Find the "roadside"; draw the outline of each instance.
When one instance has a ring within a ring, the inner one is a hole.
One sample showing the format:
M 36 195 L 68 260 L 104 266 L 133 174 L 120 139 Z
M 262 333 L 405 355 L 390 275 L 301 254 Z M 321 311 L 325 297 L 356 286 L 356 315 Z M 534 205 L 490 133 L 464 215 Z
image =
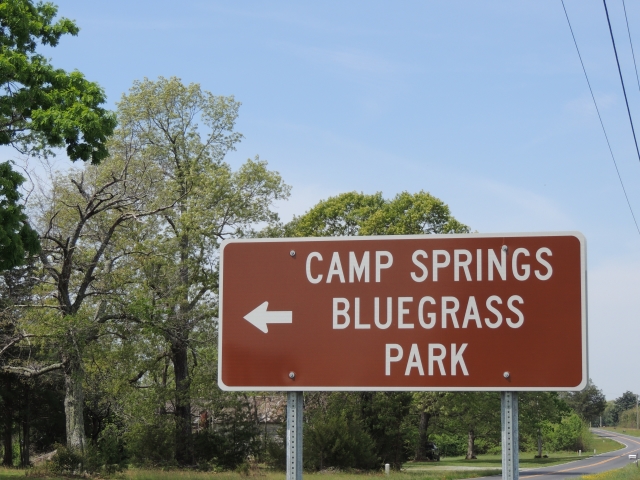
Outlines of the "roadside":
M 601 427 L 603 428 L 599 428 L 599 430 L 604 430 L 616 433 L 633 436 L 636 437 L 640 437 L 640 429 L 630 428 L 608 427 Z
M 590 475 L 586 475 L 579 478 L 586 480 L 640 480 L 640 468 L 638 468 L 638 464 L 630 464 L 623 468 L 609 471 L 597 474 Z
M 479 455 L 477 460 L 464 460 L 464 457 L 448 457 L 439 462 L 407 462 L 401 472 L 393 472 L 387 476 L 380 472 L 371 473 L 343 472 L 334 470 L 314 473 L 305 473 L 305 477 L 329 477 L 333 480 L 370 480 L 373 476 L 386 480 L 458 480 L 468 478 L 495 476 L 501 471 L 501 455 Z M 187 480 L 242 480 L 248 477 L 258 477 L 262 480 L 282 480 L 285 473 L 262 469 L 248 474 L 236 472 L 200 472 L 180 470 L 142 469 L 132 468 L 113 477 L 120 480 L 170 480 L 174 479 Z M 548 458 L 535 459 L 532 452 L 525 452 L 520 454 L 520 468 L 527 470 L 526 475 L 532 475 L 531 471 L 578 461 L 585 461 L 594 455 L 592 449 L 589 453 L 583 452 L 581 456 L 576 452 L 562 452 L 550 453 Z M 622 444 L 610 438 L 595 437 L 591 446 L 595 448 L 598 458 L 609 458 L 608 453 L 624 448 Z M 15 480 L 19 477 L 25 478 L 25 470 L 4 468 L 0 467 L 0 480 Z M 591 480 L 636 480 L 640 477 L 601 478 L 595 475 Z M 45 477 L 49 480 L 58 480 L 58 477 Z M 29 476 L 30 479 L 37 480 L 41 477 Z
M 109 478 L 116 480 L 247 480 L 251 478 L 262 480 L 281 480 L 285 479 L 285 473 L 263 470 L 256 473 L 243 474 L 236 472 L 224 472 L 220 473 L 208 472 L 199 472 L 180 470 L 143 469 L 130 469 L 122 473 Z M 485 469 L 472 472 L 462 470 L 448 471 L 435 470 L 431 472 L 393 472 L 387 477 L 383 472 L 367 473 L 352 473 L 331 471 L 312 473 L 305 473 L 304 477 L 324 478 L 328 480 L 371 480 L 377 478 L 381 480 L 458 480 L 493 475 L 494 471 Z M 69 480 L 69 477 L 51 477 L 25 476 L 25 470 L 0 467 L 0 480 L 15 480 L 19 478 L 31 480 Z
M 594 437 L 591 445 L 592 449 L 588 452 L 558 452 L 546 453 L 549 458 L 534 458 L 535 453 L 529 452 L 520 452 L 520 469 L 527 469 L 545 467 L 563 464 L 618 450 L 625 446 L 610 438 Z M 466 460 L 462 457 L 447 457 L 438 462 L 409 462 L 404 465 L 406 472 L 415 471 L 441 470 L 445 471 L 454 470 L 480 470 L 484 469 L 501 470 L 502 460 L 500 453 L 495 455 L 478 455 L 477 460 Z

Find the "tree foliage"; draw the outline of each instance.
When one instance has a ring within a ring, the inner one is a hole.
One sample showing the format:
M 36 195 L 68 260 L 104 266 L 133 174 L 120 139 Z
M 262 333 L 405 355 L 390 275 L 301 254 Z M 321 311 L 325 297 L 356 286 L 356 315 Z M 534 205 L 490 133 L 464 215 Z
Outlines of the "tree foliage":
M 614 424 L 618 424 L 621 422 L 623 413 L 631 410 L 635 410 L 637 405 L 638 398 L 636 394 L 630 391 L 626 391 L 619 397 L 614 400 L 613 404 L 613 408 L 611 412 L 612 418 Z M 634 416 L 628 414 L 627 417 Z M 629 423 L 628 418 L 625 422 Z
M 37 233 L 29 225 L 27 216 L 24 210 L 24 206 L 19 203 L 21 196 L 19 188 L 24 181 L 23 177 L 12 169 L 8 162 L 0 163 L 0 271 L 5 271 L 24 263 L 26 253 L 32 255 L 39 252 L 40 247 Z
M 78 35 L 79 29 L 74 22 L 64 17 L 56 21 L 57 7 L 51 3 L 35 3 L 29 0 L 6 0 L 0 3 L 0 115 L 0 145 L 11 145 L 24 153 L 51 153 L 51 148 L 64 147 L 70 159 L 97 163 L 108 155 L 106 140 L 115 127 L 115 117 L 100 106 L 105 102 L 104 92 L 96 83 L 88 81 L 79 71 L 68 73 L 49 64 L 46 58 L 36 51 L 38 45 L 57 46 L 63 35 Z
M 606 407 L 606 399 L 602 391 L 590 380 L 584 390 L 577 392 L 568 392 L 563 397 L 567 404 L 582 418 L 588 422 L 595 421 L 597 417 L 603 413 Z
M 91 456 L 94 446 L 101 443 L 150 445 L 148 432 L 168 430 L 167 422 L 154 422 L 154 429 L 142 423 L 120 433 L 124 411 L 120 392 L 141 387 L 154 387 L 145 399 L 150 409 L 171 414 L 176 423 L 167 431 L 176 438 L 165 445 L 173 453 L 161 456 L 187 465 L 193 462 L 191 395 L 193 372 L 197 368 L 201 342 L 215 344 L 215 317 L 217 310 L 217 247 L 223 238 L 248 234 L 256 223 L 278 220 L 271 203 L 288 195 L 289 187 L 259 159 L 249 160 L 234 171 L 223 157 L 242 136 L 232 130 L 239 104 L 229 97 L 216 97 L 194 85 L 185 86 L 176 78 L 138 82 L 119 104 L 120 125 L 109 142 L 110 156 L 100 163 L 52 176 L 49 187 L 36 196 L 36 224 L 42 242 L 37 283 L 29 307 L 19 319 L 20 334 L 8 340 L 19 346 L 33 340 L 48 352 L 55 352 L 54 358 L 29 357 L 31 363 L 2 361 L 0 370 L 32 378 L 59 368 L 64 376 L 67 446 L 84 452 L 87 460 L 111 461 L 115 455 Z M 90 443 L 86 441 L 86 427 L 90 427 Z M 132 390 L 128 395 L 133 402 L 136 396 Z M 115 434 L 105 438 L 104 430 Z
M 265 235 L 302 237 L 309 236 L 329 236 L 423 234 L 469 233 L 469 228 L 451 216 L 448 206 L 427 192 L 422 191 L 414 194 L 403 192 L 388 200 L 384 199 L 381 193 L 371 194 L 352 192 L 342 194 L 320 202 L 303 215 L 296 217 L 278 231 L 266 231 Z
M 138 252 L 133 273 L 139 281 L 134 292 L 138 306 L 144 305 L 143 310 L 129 310 L 138 320 L 162 339 L 171 360 L 175 392 L 173 399 L 176 424 L 176 458 L 179 464 L 191 464 L 194 458 L 191 431 L 191 380 L 189 352 L 193 352 L 194 332 L 207 328 L 206 321 L 215 316 L 217 284 L 217 250 L 220 242 L 227 237 L 245 235 L 255 223 L 277 221 L 277 215 L 272 208 L 273 201 L 288 197 L 289 188 L 277 173 L 269 171 L 265 162 L 256 159 L 247 161 L 235 172 L 223 159 L 243 137 L 234 128 L 240 104 L 232 97 L 217 96 L 202 90 L 199 84 L 184 85 L 178 78 L 160 78 L 156 81 L 146 80 L 136 82 L 118 104 L 118 117 L 120 124 L 115 136 L 120 149 L 135 149 L 136 155 L 154 162 L 161 170 L 162 188 L 158 195 L 173 200 L 173 207 L 156 216 L 133 237 Z

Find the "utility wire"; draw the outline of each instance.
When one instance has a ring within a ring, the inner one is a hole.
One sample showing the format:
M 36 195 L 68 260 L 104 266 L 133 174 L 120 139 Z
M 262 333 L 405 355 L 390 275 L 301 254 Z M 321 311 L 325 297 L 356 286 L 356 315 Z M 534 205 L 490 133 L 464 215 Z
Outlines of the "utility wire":
M 640 234 L 640 228 L 637 221 L 630 202 L 619 170 L 612 149 L 596 100 L 588 77 L 584 63 L 582 59 L 574 33 L 572 28 L 566 8 L 563 0 L 561 0 L 563 8 L 574 43 L 585 77 L 596 110 L 607 144 L 618 177 L 627 203 L 638 233 Z
M 636 61 L 635 55 L 632 42 L 628 20 L 627 15 L 625 0 L 622 0 L 623 7 L 624 11 L 626 24 L 630 43 L 634 66 L 637 82 L 639 90 L 640 90 L 640 79 L 638 75 L 638 71 Z
M 603 0 L 606 15 L 608 24 L 613 47 L 620 79 L 622 87 L 631 128 L 639 161 L 640 161 L 640 152 L 633 123 L 629 105 L 625 87 L 620 65 L 616 47 L 612 30 L 611 24 L 607 7 L 606 0 Z

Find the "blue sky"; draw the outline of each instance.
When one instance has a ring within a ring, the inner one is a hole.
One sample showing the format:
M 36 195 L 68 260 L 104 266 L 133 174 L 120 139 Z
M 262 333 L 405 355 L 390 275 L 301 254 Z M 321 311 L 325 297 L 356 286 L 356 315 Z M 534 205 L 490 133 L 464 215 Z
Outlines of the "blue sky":
M 105 88 L 111 109 L 135 79 L 176 76 L 219 95 L 233 95 L 243 103 L 237 128 L 246 138 L 227 159 L 235 166 L 258 153 L 294 187 L 291 200 L 278 206 L 283 220 L 302 213 L 321 199 L 346 191 L 383 192 L 388 198 L 402 191 L 427 190 L 447 203 L 455 217 L 479 232 L 582 231 L 588 240 L 590 375 L 611 399 L 627 390 L 640 391 L 636 365 L 640 328 L 640 235 L 633 224 L 573 45 L 560 0 L 498 1 L 243 2 L 146 0 L 97 2 L 58 0 L 59 13 L 77 21 L 82 30 L 78 38 L 65 37 L 57 48 L 45 51 L 57 67 L 80 70 Z M 602 4 L 599 0 L 566 0 L 566 5 L 632 205 L 640 221 L 640 164 L 634 148 Z M 640 130 L 640 99 L 620 0 L 608 1 L 634 118 Z M 640 61 L 640 2 L 627 2 L 632 38 Z

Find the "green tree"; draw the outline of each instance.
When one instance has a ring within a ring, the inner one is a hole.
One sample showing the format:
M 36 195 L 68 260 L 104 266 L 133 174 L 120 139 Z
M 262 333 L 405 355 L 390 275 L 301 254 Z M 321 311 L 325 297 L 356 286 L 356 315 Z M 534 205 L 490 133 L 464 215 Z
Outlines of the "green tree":
M 132 241 L 136 243 L 136 250 L 147 253 L 137 256 L 138 264 L 131 269 L 131 276 L 139 281 L 140 288 L 132 293 L 136 299 L 134 315 L 164 341 L 171 361 L 174 392 L 172 400 L 176 429 L 176 460 L 181 464 L 191 464 L 193 460 L 193 447 L 191 431 L 191 367 L 189 353 L 195 353 L 193 333 L 207 327 L 206 322 L 217 315 L 217 248 L 224 238 L 247 235 L 255 224 L 277 222 L 277 214 L 272 210 L 273 201 L 287 197 L 290 191 L 277 172 L 269 171 L 265 162 L 256 159 L 247 161 L 235 172 L 223 159 L 242 137 L 234 128 L 240 104 L 232 97 L 217 96 L 202 90 L 199 84 L 184 85 L 178 78 L 160 78 L 156 81 L 146 80 L 136 82 L 118 104 L 119 128 L 115 135 L 123 145 L 133 142 L 138 156 L 153 160 L 162 171 L 162 197 L 174 201 L 174 207 L 150 220 Z
M 0 3 L 0 145 L 11 145 L 23 154 L 46 156 L 53 153 L 53 149 L 66 147 L 66 152 L 71 160 L 98 162 L 107 156 L 106 140 L 115 127 L 115 117 L 101 106 L 105 100 L 104 92 L 97 84 L 86 80 L 79 71 L 69 73 L 55 68 L 36 50 L 39 45 L 56 46 L 63 34 L 77 35 L 79 30 L 75 23 L 65 18 L 54 21 L 58 9 L 51 3 L 35 3 L 29 0 L 7 0 Z M 0 247 L 0 270 L 6 270 L 23 263 L 26 254 L 37 254 L 40 248 L 37 235 L 29 224 L 22 206 L 17 203 L 21 198 L 19 188 L 25 179 L 13 170 L 8 162 L 0 165 Z M 6 337 L 6 342 L 0 345 L 3 352 L 26 337 L 22 334 Z M 12 375 L 35 376 L 35 369 L 13 370 Z M 40 369 L 39 375 L 51 369 Z M 8 367 L 6 360 L 1 363 Z
M 8 270 L 24 263 L 26 253 L 32 255 L 38 253 L 40 248 L 37 233 L 29 225 L 27 216 L 24 210 L 24 206 L 19 203 L 21 198 L 19 187 L 24 183 L 24 177 L 12 170 L 9 162 L 0 163 L 0 271 Z
M 581 450 L 585 451 L 591 448 L 590 442 L 591 436 L 588 423 L 576 413 L 572 413 L 563 417 L 561 421 L 557 423 L 547 423 L 543 430 L 546 440 L 553 451 L 572 451 Z
M 607 401 L 605 409 L 601 416 L 602 422 L 598 421 L 598 425 L 605 426 L 613 426 L 617 424 L 618 415 L 614 399 Z
M 37 45 L 56 46 L 63 34 L 77 35 L 79 30 L 75 23 L 65 18 L 54 21 L 58 8 L 51 3 L 35 3 L 29 0 L 4 0 L 0 5 L 0 145 L 11 145 L 24 154 L 51 154 L 53 148 L 64 147 L 71 161 L 79 159 L 96 163 L 107 156 L 106 140 L 115 127 L 115 117 L 100 106 L 105 102 L 104 92 L 97 84 L 86 80 L 79 71 L 68 73 L 49 64 L 46 58 L 36 52 Z M 32 254 L 38 251 L 37 236 L 28 224 L 26 216 L 17 202 L 20 197 L 18 190 L 23 181 L 22 177 L 12 170 L 9 163 L 0 164 L 0 192 L 4 199 L 0 205 L 0 269 L 7 269 L 22 262 L 26 251 Z
M 34 363 L 32 358 L 27 365 L 4 364 L 1 370 L 32 378 L 54 369 L 62 369 L 64 376 L 67 447 L 81 450 L 85 449 L 84 392 L 84 357 L 86 348 L 100 337 L 107 322 L 122 319 L 121 315 L 114 314 L 106 308 L 109 297 L 117 298 L 124 290 L 122 285 L 114 281 L 114 273 L 126 252 L 116 247 L 116 240 L 127 236 L 122 230 L 130 230 L 143 218 L 163 209 L 154 205 L 157 196 L 152 193 L 159 178 L 153 164 L 145 164 L 130 156 L 120 156 L 117 147 L 113 156 L 98 165 L 88 165 L 64 175 L 58 174 L 51 179 L 51 190 L 44 193 L 38 200 L 39 217 L 38 222 L 42 245 L 40 282 L 33 294 L 34 300 L 20 319 L 20 331 L 28 332 L 30 337 L 39 337 L 46 348 L 56 352 L 57 362 Z
M 619 397 L 614 400 L 615 408 L 614 414 L 616 425 L 619 421 L 622 413 L 631 409 L 635 409 L 637 401 L 637 395 L 630 391 L 626 391 Z
M 456 433 L 465 432 L 467 436 L 467 450 L 465 459 L 476 459 L 476 439 L 481 438 L 488 438 L 497 439 L 500 431 L 500 395 L 495 392 L 451 392 L 445 394 L 441 406 L 441 413 L 442 429 L 448 433 Z
M 557 424 L 562 420 L 562 417 L 570 413 L 570 410 L 566 403 L 562 400 L 556 392 L 523 392 L 519 394 L 519 428 L 520 434 L 525 440 L 524 444 L 527 444 L 526 440 L 535 438 L 535 442 L 538 457 L 542 457 L 543 441 L 543 430 L 548 423 Z
M 63 35 L 78 35 L 79 29 L 74 22 L 66 18 L 54 21 L 58 8 L 52 3 L 35 3 L 29 0 L 4 0 L 0 5 L 0 85 L 2 92 L 0 96 L 0 145 L 12 145 L 21 152 L 29 154 L 50 154 L 52 148 L 65 147 L 70 160 L 79 159 L 96 163 L 107 157 L 106 140 L 115 127 L 115 117 L 100 106 L 105 102 L 104 92 L 97 84 L 86 80 L 79 71 L 69 73 L 53 67 L 36 49 L 40 45 L 56 46 Z
M 419 418 L 418 423 L 418 436 L 416 440 L 414 461 L 424 461 L 428 459 L 429 443 L 429 427 L 432 426 L 440 411 L 443 393 L 439 392 L 414 392 L 413 397 L 412 408 Z
M 389 200 L 383 199 L 381 192 L 371 195 L 354 192 L 344 193 L 320 202 L 302 216 L 296 217 L 290 222 L 279 229 L 267 229 L 262 235 L 267 236 L 307 237 L 312 236 L 397 235 L 424 234 L 469 233 L 469 228 L 456 220 L 451 214 L 447 205 L 427 192 L 421 191 L 414 194 L 403 192 Z
M 409 433 L 408 422 L 412 419 L 410 415 L 412 398 L 411 392 L 360 392 L 358 396 L 361 410 L 361 416 L 364 427 L 374 442 L 376 454 L 382 464 L 388 463 L 395 469 L 399 470 L 404 462 L 409 459 L 411 452 L 408 446 Z
M 388 200 L 383 198 L 382 193 L 368 194 L 353 192 L 344 193 L 320 202 L 303 215 L 295 217 L 287 224 L 268 228 L 260 232 L 261 236 L 307 237 L 314 236 L 397 235 L 463 233 L 469 233 L 469 228 L 455 219 L 451 214 L 447 205 L 427 192 L 421 191 L 414 194 L 403 192 Z M 410 430 L 407 422 L 415 417 L 410 416 L 413 396 L 410 392 L 360 392 L 353 395 L 359 400 L 361 421 L 365 431 L 374 442 L 376 455 L 382 463 L 389 463 L 399 469 L 412 453 L 408 445 Z M 426 415 L 428 409 L 425 404 L 422 412 Z M 336 418 L 333 425 L 338 425 L 341 420 Z M 426 430 L 426 426 L 422 438 L 423 443 Z M 420 421 L 425 420 L 421 414 Z
M 600 416 L 604 411 L 606 407 L 606 399 L 602 391 L 589 379 L 588 385 L 584 390 L 575 392 L 567 392 L 562 397 L 571 408 L 582 418 L 588 422 L 596 421 L 596 418 Z

